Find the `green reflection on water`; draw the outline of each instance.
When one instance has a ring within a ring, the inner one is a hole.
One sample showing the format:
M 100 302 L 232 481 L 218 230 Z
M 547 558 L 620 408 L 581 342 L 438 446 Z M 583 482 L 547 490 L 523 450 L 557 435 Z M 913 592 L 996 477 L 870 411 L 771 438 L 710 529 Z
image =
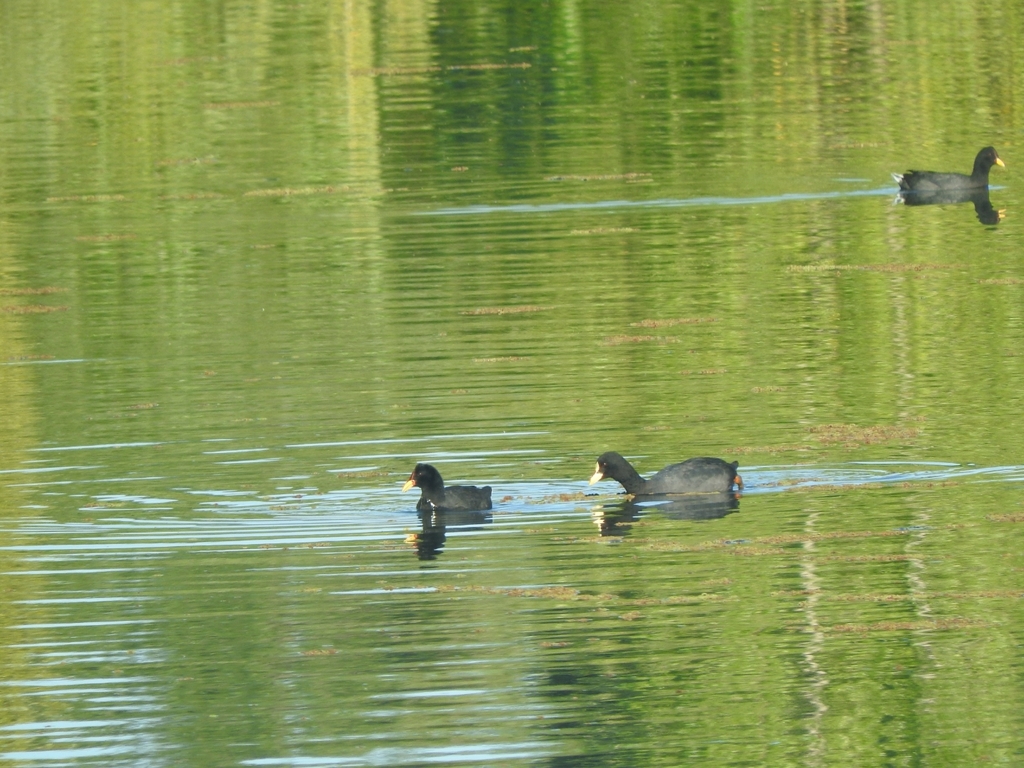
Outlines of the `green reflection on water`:
M 868 764 L 1012 762 L 1018 751 L 1016 474 L 986 484 L 952 476 L 849 490 L 756 491 L 792 481 L 792 466 L 875 460 L 1020 466 L 1021 293 L 1018 174 L 1020 9 L 1012 4 L 772 5 L 661 3 L 615 8 L 576 3 L 81 4 L 61 9 L 14 1 L 0 23 L 0 405 L 0 505 L 11 545 L 0 557 L 11 608 L 3 629 L 4 681 L 149 675 L 111 690 L 159 704 L 140 729 L 188 764 L 311 756 L 412 764 L 465 752 L 466 760 L 611 764 Z M 755 486 L 734 514 L 701 524 L 648 513 L 600 537 L 581 485 L 602 450 L 622 450 L 646 473 L 693 454 L 735 458 Z M 449 479 L 491 482 L 500 501 L 491 521 L 449 529 L 435 560 L 416 560 L 416 537 L 425 535 L 397 487 L 419 457 L 437 462 Z M 980 226 L 970 205 L 903 208 L 875 194 L 909 166 L 964 171 L 981 145 L 996 145 L 1009 167 L 993 176 L 992 204 L 1009 212 L 997 226 Z M 11 686 L 2 725 L 96 718 L 85 696 L 31 697 Z M 113 653 L 59 658 L 25 647 L 32 642 L 110 644 Z M 45 600 L 135 596 L 138 602 L 50 603 Z M 48 737 L 34 733 L 9 751 L 50 748 Z M 140 739 L 125 764 L 154 748 Z M 82 621 L 135 622 L 87 630 Z

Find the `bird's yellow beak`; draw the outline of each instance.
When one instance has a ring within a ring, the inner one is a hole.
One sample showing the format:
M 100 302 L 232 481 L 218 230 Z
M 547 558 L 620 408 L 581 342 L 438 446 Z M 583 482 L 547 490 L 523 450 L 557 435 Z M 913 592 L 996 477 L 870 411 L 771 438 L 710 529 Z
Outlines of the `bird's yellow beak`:
M 600 468 L 600 465 L 597 466 L 594 473 L 591 477 L 589 481 L 589 485 L 592 485 L 598 482 L 604 478 L 604 475 Z
M 1005 164 L 1003 160 L 997 156 L 996 160 L 995 161 L 998 166 L 1006 168 Z
M 402 488 L 402 492 L 405 492 L 416 485 L 415 480 L 412 478 L 408 479 Z

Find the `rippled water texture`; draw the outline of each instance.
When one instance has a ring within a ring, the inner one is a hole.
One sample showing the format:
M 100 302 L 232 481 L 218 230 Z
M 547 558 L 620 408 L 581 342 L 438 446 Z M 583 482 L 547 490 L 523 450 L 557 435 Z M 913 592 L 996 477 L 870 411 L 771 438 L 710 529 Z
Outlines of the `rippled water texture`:
M 1022 702 L 1024 282 L 1021 191 L 1024 20 L 1016 3 L 771 4 L 514 2 L 42 3 L 12 0 L 0 13 L 0 764 L 18 766 L 964 766 L 1024 764 Z M 629 500 L 611 479 L 588 486 L 597 455 L 616 449 L 646 475 L 693 455 L 738 461 L 745 488 L 736 494 Z M 930 205 L 900 205 L 890 173 L 914 168 L 965 172 L 986 144 L 1002 155 L 988 196 Z M 493 510 L 416 513 L 418 490 L 400 490 L 417 462 L 433 463 L 450 483 L 492 485 Z

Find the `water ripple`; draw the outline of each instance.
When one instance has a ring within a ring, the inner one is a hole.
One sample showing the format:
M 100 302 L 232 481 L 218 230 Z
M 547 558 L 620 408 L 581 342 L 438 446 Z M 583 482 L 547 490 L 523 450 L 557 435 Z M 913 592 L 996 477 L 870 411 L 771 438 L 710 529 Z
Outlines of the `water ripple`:
M 499 206 L 491 205 L 477 205 L 437 209 L 432 211 L 421 211 L 411 214 L 418 216 L 447 216 L 504 213 L 543 213 L 585 210 L 609 210 L 635 208 L 676 208 L 706 206 L 739 206 L 843 198 L 881 196 L 891 196 L 895 193 L 891 187 L 870 190 L 836 191 L 813 193 L 790 193 L 777 195 L 746 197 L 727 197 L 715 196 L 681 199 L 668 198 L 649 200 L 616 200 L 588 202 L 533 204 L 520 204 Z

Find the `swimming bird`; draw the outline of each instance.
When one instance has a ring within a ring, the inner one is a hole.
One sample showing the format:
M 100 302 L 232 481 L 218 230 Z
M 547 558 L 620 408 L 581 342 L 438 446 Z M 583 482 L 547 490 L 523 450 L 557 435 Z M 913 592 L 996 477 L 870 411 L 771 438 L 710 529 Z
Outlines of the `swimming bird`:
M 441 474 L 433 465 L 418 462 L 409 478 L 403 486 L 402 491 L 406 491 L 413 487 L 420 487 L 421 495 L 416 507 L 419 512 L 440 511 L 474 511 L 491 509 L 491 487 L 461 486 L 445 486 Z
M 926 193 L 941 190 L 987 188 L 989 181 L 989 173 L 992 166 L 997 165 L 1005 168 L 1005 164 L 993 147 L 989 146 L 980 150 L 975 159 L 971 175 L 955 173 L 945 173 L 911 170 L 902 174 L 892 173 L 893 177 L 899 185 L 901 191 Z
M 743 487 L 742 478 L 737 474 L 738 462 L 728 463 L 719 458 L 705 457 L 692 458 L 683 462 L 670 465 L 647 479 L 642 478 L 627 460 L 614 451 L 602 454 L 597 460 L 596 470 L 589 481 L 591 485 L 607 477 L 617 480 L 628 493 L 636 496 L 699 493 L 713 493 L 733 490 L 734 483 L 739 489 Z

